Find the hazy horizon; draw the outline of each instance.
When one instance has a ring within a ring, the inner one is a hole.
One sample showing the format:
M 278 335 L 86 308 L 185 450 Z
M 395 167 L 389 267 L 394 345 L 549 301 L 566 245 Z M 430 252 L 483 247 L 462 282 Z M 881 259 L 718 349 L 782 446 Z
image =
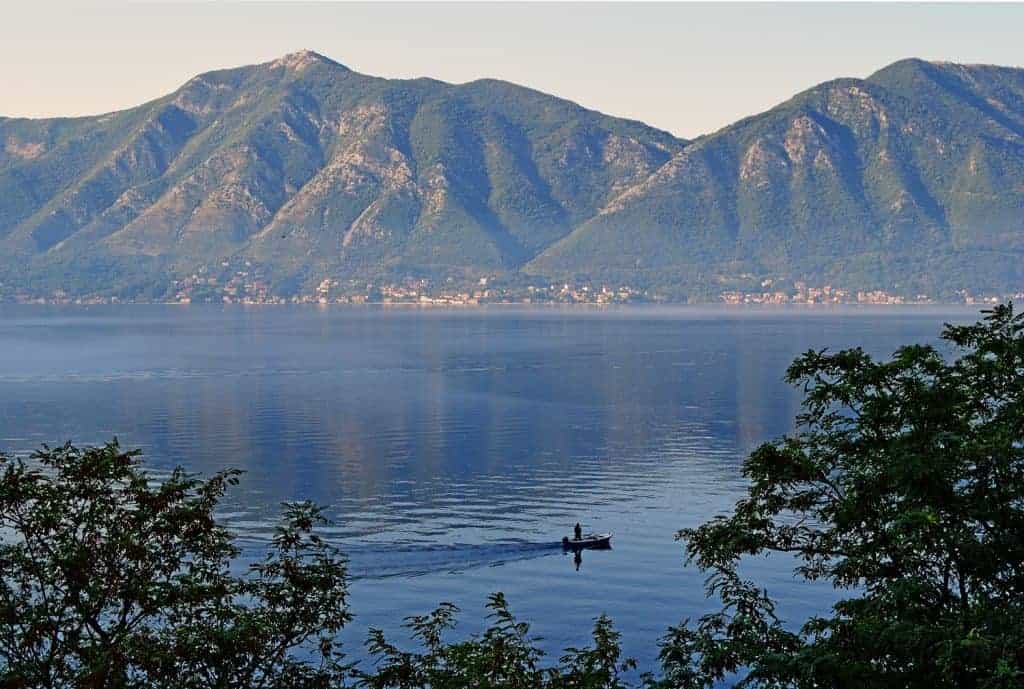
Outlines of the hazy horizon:
M 566 98 L 607 114 L 639 120 L 684 137 L 694 137 L 766 109 L 817 83 L 838 77 L 863 77 L 897 60 L 907 58 L 1020 66 L 1024 60 L 1016 29 L 1024 22 L 1024 5 L 904 4 L 755 4 L 429 3 L 397 4 L 262 2 L 209 4 L 143 3 L 38 4 L 7 9 L 10 19 L 0 31 L 0 89 L 7 95 L 0 105 L 0 117 L 78 116 L 121 110 L 164 95 L 200 72 L 267 61 L 296 50 L 311 49 L 364 74 L 395 78 L 429 77 L 456 83 L 483 78 L 502 79 Z

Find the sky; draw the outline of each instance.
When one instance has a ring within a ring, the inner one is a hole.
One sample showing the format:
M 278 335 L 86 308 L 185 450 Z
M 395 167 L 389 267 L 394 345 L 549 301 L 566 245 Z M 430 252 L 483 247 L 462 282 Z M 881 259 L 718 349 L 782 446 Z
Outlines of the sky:
M 7 2 L 0 25 L 0 116 L 40 117 L 94 114 L 130 107 L 168 93 L 199 72 L 265 61 L 296 50 L 313 49 L 360 72 L 387 77 L 427 76 L 457 83 L 485 77 L 504 79 L 560 96 L 612 115 L 637 119 L 684 137 L 694 137 L 766 109 L 815 84 L 840 76 L 863 77 L 896 60 L 910 56 L 933 60 L 1024 66 L 1024 4 L 748 3 L 417 3 L 240 2 L 230 3 L 152 2 L 110 3 Z

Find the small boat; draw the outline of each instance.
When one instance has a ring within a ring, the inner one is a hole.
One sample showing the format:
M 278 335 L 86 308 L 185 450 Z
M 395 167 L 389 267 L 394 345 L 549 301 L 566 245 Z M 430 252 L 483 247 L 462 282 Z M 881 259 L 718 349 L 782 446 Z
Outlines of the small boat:
M 596 549 L 606 549 L 610 548 L 610 542 L 612 537 L 612 533 L 604 533 L 602 534 L 587 534 L 579 539 L 571 539 L 565 536 L 562 540 L 562 545 L 564 549 L 569 550 Z

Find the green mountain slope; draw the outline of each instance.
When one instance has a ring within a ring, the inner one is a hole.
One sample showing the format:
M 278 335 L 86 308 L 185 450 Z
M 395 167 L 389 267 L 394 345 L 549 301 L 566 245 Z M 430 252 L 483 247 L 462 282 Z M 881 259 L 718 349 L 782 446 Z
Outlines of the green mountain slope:
M 642 124 L 608 117 L 544 94 L 490 79 L 457 86 L 431 80 L 385 80 L 358 74 L 316 53 L 302 52 L 266 64 L 200 75 L 167 97 L 129 111 L 75 120 L 0 120 L 0 238 L 10 273 L 14 265 L 31 279 L 53 282 L 75 275 L 82 290 L 93 280 L 166 280 L 221 256 L 242 255 L 267 264 L 277 275 L 350 274 L 371 275 L 394 265 L 449 270 L 514 269 L 569 232 L 626 187 L 647 177 L 683 147 L 684 142 Z
M 170 95 L 130 110 L 94 117 L 40 120 L 0 118 L 0 292 L 93 294 L 156 299 L 173 295 L 175 282 L 220 265 L 255 265 L 274 293 L 308 292 L 324 279 L 383 282 L 408 276 L 467 279 L 498 274 L 511 281 L 582 276 L 649 287 L 685 284 L 710 292 L 734 279 L 777 278 L 943 295 L 957 289 L 1019 291 L 1024 280 L 1024 69 L 900 61 L 865 79 L 839 79 L 815 87 L 768 111 L 689 143 L 634 121 L 612 118 L 546 94 L 491 79 L 456 85 L 428 79 L 388 80 L 360 74 L 308 50 L 267 63 L 199 75 Z
M 864 80 L 842 79 L 819 85 L 765 113 L 744 120 L 692 143 L 642 183 L 630 188 L 571 233 L 530 262 L 528 271 L 621 274 L 639 269 L 657 274 L 700 271 L 704 275 L 750 273 L 836 282 L 858 288 L 901 286 L 935 293 L 948 286 L 1018 290 L 1024 282 L 1024 84 L 1024 70 L 931 63 L 911 59 L 891 65 Z

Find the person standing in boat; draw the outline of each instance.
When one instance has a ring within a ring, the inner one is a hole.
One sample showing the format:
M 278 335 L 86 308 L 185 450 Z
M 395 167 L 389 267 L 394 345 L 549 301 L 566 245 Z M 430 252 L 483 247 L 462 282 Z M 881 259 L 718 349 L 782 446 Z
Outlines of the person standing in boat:
M 574 540 L 578 541 L 582 540 L 582 531 L 580 523 L 576 523 L 574 530 Z

